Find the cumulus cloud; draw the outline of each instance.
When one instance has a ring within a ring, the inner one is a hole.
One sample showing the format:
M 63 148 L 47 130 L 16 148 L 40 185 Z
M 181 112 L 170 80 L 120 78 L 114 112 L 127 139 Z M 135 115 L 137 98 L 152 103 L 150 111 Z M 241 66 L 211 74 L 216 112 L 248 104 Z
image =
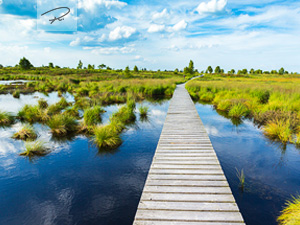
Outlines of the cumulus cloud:
M 121 8 L 122 8 L 127 5 L 127 3 L 116 0 L 79 0 L 78 4 L 78 8 L 81 9 L 81 8 L 87 11 L 92 11 L 94 10 L 96 6 L 103 6 L 109 9 L 112 7 Z
M 118 27 L 117 27 L 109 33 L 109 37 L 108 37 L 110 41 L 113 41 L 125 38 L 129 38 L 131 36 L 135 33 L 136 33 L 136 29 L 132 27 L 126 26 L 120 26 Z
M 165 30 L 165 25 L 161 25 L 154 24 L 150 25 L 150 27 L 148 28 L 148 32 L 151 33 L 161 32 Z
M 172 28 L 173 31 L 178 31 L 186 29 L 187 25 L 187 22 L 185 20 L 181 20 L 181 21 L 174 25 Z
M 204 2 L 200 3 L 196 9 L 196 11 L 200 14 L 210 13 L 214 13 L 219 12 L 224 10 L 226 5 L 227 5 L 227 0 L 212 0 L 208 2 Z
M 0 0 L 0 6 L 3 2 L 3 0 Z
M 158 12 L 154 14 L 153 13 L 152 19 L 154 20 L 163 18 L 168 16 L 168 12 L 166 8 L 161 12 Z

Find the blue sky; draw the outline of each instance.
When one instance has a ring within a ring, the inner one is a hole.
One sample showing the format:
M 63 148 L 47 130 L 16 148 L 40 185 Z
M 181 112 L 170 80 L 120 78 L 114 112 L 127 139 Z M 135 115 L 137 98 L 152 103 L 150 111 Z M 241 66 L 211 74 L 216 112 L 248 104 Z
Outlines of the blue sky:
M 290 71 L 300 72 L 300 1 L 266 0 L 204 0 L 189 1 L 173 0 L 160 1 L 130 0 L 125 1 L 111 0 L 69 0 L 77 3 L 78 8 L 77 13 L 78 32 L 61 32 L 53 33 L 37 29 L 37 5 L 36 0 L 0 0 L 0 64 L 7 65 L 15 65 L 21 57 L 26 56 L 35 66 L 46 65 L 50 62 L 62 66 L 76 67 L 80 58 L 86 66 L 88 63 L 98 65 L 103 63 L 114 68 L 124 68 L 128 65 L 152 69 L 182 69 L 192 59 L 199 70 L 205 70 L 209 64 L 214 67 L 218 65 L 227 70 L 245 68 L 251 68 L 267 70 L 276 69 L 283 67 Z

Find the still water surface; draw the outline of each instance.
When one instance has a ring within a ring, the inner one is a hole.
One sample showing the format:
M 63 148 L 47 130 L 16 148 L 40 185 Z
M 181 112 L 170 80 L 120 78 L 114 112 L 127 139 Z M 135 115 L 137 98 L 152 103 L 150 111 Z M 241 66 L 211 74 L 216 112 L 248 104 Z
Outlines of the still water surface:
M 229 183 L 235 198 L 247 225 L 275 225 L 278 216 L 287 199 L 291 199 L 291 195 L 295 196 L 300 193 L 300 150 L 293 145 L 282 146 L 281 144 L 272 142 L 263 135 L 261 130 L 253 125 L 252 121 L 246 120 L 238 126 L 234 125 L 230 120 L 221 116 L 209 105 L 203 105 L 198 103 L 196 106 L 198 112 L 205 126 Z M 239 182 L 235 172 L 237 168 L 240 172 L 243 168 L 246 178 L 246 188 L 244 192 L 239 191 Z
M 70 141 L 62 142 L 52 140 L 48 127 L 40 125 L 35 125 L 39 138 L 48 142 L 53 151 L 48 155 L 31 161 L 18 155 L 24 148 L 24 143 L 10 138 L 22 125 L 18 123 L 10 128 L 0 128 L 0 224 L 12 225 L 27 224 L 73 224 L 128 225 L 132 223 L 143 187 L 163 125 L 169 104 L 169 100 L 157 104 L 146 102 L 142 103 L 150 107 L 149 121 L 141 121 L 137 116 L 137 122 L 122 134 L 123 144 L 114 151 L 107 152 L 99 151 L 85 136 L 79 136 Z M 284 204 L 285 200 L 298 193 L 300 185 L 300 151 L 292 145 L 284 147 L 277 143 L 272 143 L 262 135 L 261 130 L 255 127 L 251 121 L 247 120 L 238 126 L 233 125 L 231 121 L 221 116 L 210 106 L 197 103 L 196 107 L 207 130 L 238 204 L 248 225 L 275 225 L 278 214 Z M 26 103 L 36 104 L 38 99 L 42 97 L 52 104 L 58 101 L 57 93 L 52 93 L 47 97 L 39 93 L 29 95 L 21 95 L 21 99 L 15 99 L 10 95 L 0 95 L 0 110 L 11 111 L 15 113 Z M 246 179 L 246 190 L 242 193 L 238 187 L 238 179 L 236 175 L 236 169 L 245 171 Z M 118 109 L 119 105 L 105 106 L 106 112 L 103 116 L 103 123 L 107 123 L 110 114 Z M 69 102 L 74 100 L 71 95 L 66 95 Z

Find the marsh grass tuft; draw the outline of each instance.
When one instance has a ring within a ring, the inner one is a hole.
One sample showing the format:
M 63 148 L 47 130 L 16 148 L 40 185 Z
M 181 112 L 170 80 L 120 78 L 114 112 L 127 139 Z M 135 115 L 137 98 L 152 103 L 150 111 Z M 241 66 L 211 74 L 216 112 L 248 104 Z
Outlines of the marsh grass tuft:
M 109 125 L 105 126 L 98 126 L 94 128 L 94 134 L 93 139 L 94 143 L 99 147 L 97 148 L 115 148 L 119 146 L 122 142 L 122 141 L 118 133 L 114 130 L 113 131 L 112 127 Z
M 242 192 L 243 190 L 244 192 L 245 182 L 245 175 L 243 170 L 242 168 L 241 173 L 236 167 L 236 174 L 239 180 L 239 186 Z
M 21 91 L 18 90 L 14 91 L 12 95 L 13 95 L 14 98 L 20 98 L 20 92 Z
M 272 139 L 273 140 L 278 140 L 283 142 L 284 143 L 291 141 L 292 135 L 292 133 L 290 129 L 290 124 L 289 120 L 274 120 L 268 122 L 263 129 L 265 135 Z
M 38 100 L 38 105 L 40 109 L 46 109 L 48 106 L 48 104 L 46 100 L 41 98 L 41 99 Z
M 35 141 L 37 142 L 26 142 L 25 145 L 25 149 L 27 149 L 23 152 L 19 154 L 22 156 L 26 156 L 30 157 L 37 156 L 43 156 L 48 154 L 48 148 L 46 147 L 44 142 L 40 141 Z
M 9 126 L 14 123 L 15 120 L 13 115 L 11 113 L 0 111 L 0 126 L 5 127 L 5 126 Z
M 84 117 L 83 115 L 84 120 L 84 124 L 87 126 L 90 126 L 95 125 L 102 122 L 101 114 L 105 112 L 105 110 L 99 106 L 94 106 L 94 107 L 86 109 L 84 112 Z
M 24 141 L 29 140 L 35 140 L 37 137 L 37 135 L 34 129 L 30 124 L 27 124 L 23 126 L 21 130 L 13 135 L 13 138 L 15 139 L 26 140 Z
M 149 109 L 150 108 L 146 106 L 142 106 L 142 104 L 139 108 L 139 112 L 141 117 L 147 117 Z
M 50 128 L 53 135 L 58 136 L 60 135 L 64 136 L 70 133 L 73 133 L 77 131 L 78 129 L 78 124 L 77 120 L 73 117 L 69 115 L 60 114 L 56 114 L 58 115 L 55 115 L 49 120 L 47 124 Z
M 292 201 L 287 201 L 285 208 L 281 211 L 281 215 L 279 216 L 277 220 L 279 224 L 280 225 L 296 225 L 300 224 L 300 197 L 299 195 L 296 199 L 294 196 Z
M 249 111 L 247 107 L 241 103 L 239 103 L 234 105 L 233 105 L 231 109 L 229 111 L 228 115 L 231 117 L 237 118 L 241 118 L 247 116 L 249 113 Z

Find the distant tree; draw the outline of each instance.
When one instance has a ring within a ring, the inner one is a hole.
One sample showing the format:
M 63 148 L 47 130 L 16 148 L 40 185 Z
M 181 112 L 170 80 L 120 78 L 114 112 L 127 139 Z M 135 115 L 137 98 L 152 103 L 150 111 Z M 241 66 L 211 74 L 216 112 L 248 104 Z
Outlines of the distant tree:
M 235 74 L 235 70 L 233 69 L 231 69 L 230 74 Z
M 48 67 L 50 68 L 54 68 L 54 66 L 52 62 L 50 62 Z
M 277 70 L 271 70 L 271 72 L 269 73 L 274 74 L 278 74 Z
M 1 65 L 0 63 L 0 69 L 4 68 L 3 67 L 2 63 Z
M 77 69 L 82 69 L 83 68 L 83 64 L 81 60 L 80 59 L 77 67 Z
M 223 74 L 224 74 L 224 69 L 221 69 L 220 73 Z
M 88 69 L 90 70 L 95 68 L 95 66 L 90 64 L 88 64 Z
M 107 67 L 106 66 L 105 64 L 102 64 L 98 66 L 99 69 L 103 69 Z
M 32 68 L 33 66 L 30 62 L 29 60 L 24 57 L 21 59 L 20 60 L 19 65 L 21 69 L 23 69 L 27 70 Z
M 289 74 L 289 72 L 287 71 L 285 71 L 284 74 Z
M 111 69 L 108 65 L 106 68 L 108 70 L 112 70 L 112 67 Z
M 218 65 L 215 69 L 215 73 L 217 74 L 221 73 L 220 65 L 219 67 Z
M 185 67 L 183 72 L 185 73 L 183 74 L 189 74 L 190 72 L 188 67 Z
M 259 69 L 255 71 L 255 74 L 262 74 L 264 72 L 260 69 Z
M 194 72 L 194 62 L 191 60 L 190 60 L 189 64 L 189 68 L 188 66 L 190 74 L 194 74 L 195 70 Z
M 248 70 L 246 69 L 244 69 L 240 72 L 242 72 L 242 74 L 248 74 Z
M 211 74 L 213 71 L 212 67 L 210 66 L 209 65 L 206 72 Z
M 61 67 L 57 65 L 56 64 L 55 68 L 58 69 Z
M 130 69 L 129 66 L 127 66 L 124 71 L 125 77 L 131 77 Z
M 255 74 L 255 70 L 253 68 L 250 70 L 250 74 Z
M 134 68 L 134 72 L 138 73 L 139 71 L 137 66 L 135 64 Z
M 184 68 L 184 74 L 194 74 L 195 73 L 194 68 L 194 64 L 192 60 L 190 60 L 189 65 L 189 66 Z
M 285 71 L 283 67 L 281 68 L 280 69 L 278 73 L 281 75 L 283 75 Z
M 263 74 L 270 74 L 270 72 L 268 71 L 264 71 Z

